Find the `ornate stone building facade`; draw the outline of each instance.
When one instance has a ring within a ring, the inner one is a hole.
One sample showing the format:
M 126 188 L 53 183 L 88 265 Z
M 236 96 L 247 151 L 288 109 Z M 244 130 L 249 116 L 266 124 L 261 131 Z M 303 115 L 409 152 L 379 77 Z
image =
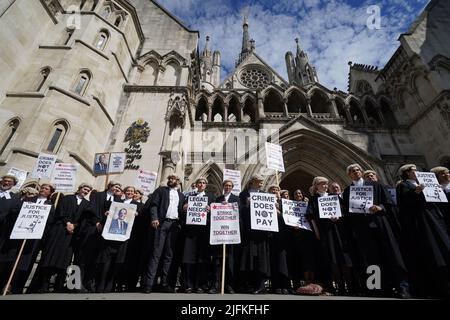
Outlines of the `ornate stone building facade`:
M 31 171 L 39 152 L 55 153 L 60 161 L 80 164 L 78 180 L 94 183 L 99 189 L 103 187 L 105 176 L 95 177 L 92 170 L 95 152 L 127 151 L 127 171 L 113 178 L 125 184 L 134 184 L 138 168 L 157 172 L 161 183 L 172 171 L 182 176 L 185 190 L 198 176 L 208 176 L 212 188 L 219 190 L 224 167 L 241 170 L 244 184 L 253 173 L 264 173 L 267 185 L 275 181 L 274 173 L 265 169 L 264 142 L 268 140 L 282 145 L 286 170 L 280 177 L 281 186 L 290 189 L 308 187 L 315 175 L 324 175 L 344 185 L 348 183 L 344 167 L 354 162 L 376 170 L 386 183 L 395 183 L 398 166 L 406 162 L 414 162 L 425 169 L 438 164 L 449 165 L 450 158 L 450 9 L 445 1 L 432 0 L 406 33 L 401 36 L 399 49 L 382 69 L 350 62 L 348 92 L 331 90 L 320 84 L 318 75 L 298 39 L 296 53 L 286 52 L 287 81 L 257 55 L 249 21 L 244 18 L 241 53 L 237 52 L 236 69 L 221 81 L 221 52 L 211 50 L 212 43 L 221 39 L 207 39 L 205 47 L 199 48 L 199 33 L 188 28 L 158 4 L 150 0 L 7 0 L 0 4 L 0 169 L 3 174 L 13 167 Z

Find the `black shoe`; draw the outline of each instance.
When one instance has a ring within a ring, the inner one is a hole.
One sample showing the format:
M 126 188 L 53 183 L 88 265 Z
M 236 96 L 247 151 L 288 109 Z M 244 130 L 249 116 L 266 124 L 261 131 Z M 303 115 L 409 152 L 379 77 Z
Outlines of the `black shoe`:
M 282 294 L 286 295 L 290 294 L 289 289 L 282 289 Z
M 214 287 L 212 288 L 207 292 L 210 294 L 217 294 L 220 292 Z
M 189 294 L 193 292 L 192 288 L 187 288 L 184 290 L 184 294 L 185 293 Z
M 204 293 L 204 290 L 201 288 L 197 288 L 195 291 L 195 293 L 200 294 Z
M 152 292 L 152 288 L 148 287 L 144 287 L 142 290 L 142 293 L 146 294 L 150 294 Z
M 255 290 L 254 289 L 253 294 L 263 294 L 267 293 L 266 289 L 264 288 L 262 289 Z
M 225 291 L 226 293 L 230 294 L 234 294 L 235 292 L 232 287 L 227 287 Z
M 274 289 L 273 293 L 276 294 L 282 294 L 282 289 L 278 288 L 276 289 Z
M 400 299 L 411 299 L 412 297 L 410 293 L 408 288 L 404 287 L 402 287 L 398 290 L 397 297 Z

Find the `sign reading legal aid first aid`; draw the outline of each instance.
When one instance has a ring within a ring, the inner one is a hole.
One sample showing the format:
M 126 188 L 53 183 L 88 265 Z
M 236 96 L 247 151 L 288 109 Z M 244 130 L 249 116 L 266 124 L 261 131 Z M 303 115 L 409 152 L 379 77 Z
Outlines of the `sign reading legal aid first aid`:
M 189 196 L 188 203 L 186 218 L 186 225 L 201 225 L 206 226 L 207 222 L 207 215 L 208 197 Z
M 279 232 L 276 205 L 276 197 L 274 194 L 260 193 L 250 193 L 250 201 L 251 229 L 256 230 L 268 231 Z

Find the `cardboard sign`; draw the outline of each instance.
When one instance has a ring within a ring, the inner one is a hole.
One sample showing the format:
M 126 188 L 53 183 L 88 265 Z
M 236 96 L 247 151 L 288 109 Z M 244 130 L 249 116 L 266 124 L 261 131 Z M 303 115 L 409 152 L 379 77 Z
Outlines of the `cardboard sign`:
M 110 207 L 108 216 L 102 233 L 102 237 L 107 240 L 122 241 L 122 242 L 128 240 L 130 237 L 136 213 L 137 207 L 135 204 L 130 204 L 118 202 L 112 202 Z
M 250 203 L 251 225 L 251 229 L 256 230 L 268 231 L 279 232 L 278 225 L 277 212 L 275 204 L 276 204 L 276 197 L 274 194 L 260 193 L 250 193 Z
M 18 180 L 17 184 L 14 187 L 20 189 L 23 184 L 26 180 L 28 173 L 27 171 L 18 169 L 13 167 L 8 171 L 8 175 L 10 175 L 15 176 Z
M 436 177 L 434 173 L 428 172 L 417 172 L 416 170 L 415 174 L 419 184 L 424 185 L 425 189 L 422 191 L 424 195 L 427 202 L 443 202 L 447 203 L 448 201 L 445 194 Z
M 31 178 L 44 179 L 50 179 L 57 157 L 56 155 L 45 154 L 41 153 L 38 157 L 32 172 L 31 177 Z
M 42 205 L 30 202 L 24 202 L 22 206 L 10 236 L 10 239 L 41 239 L 43 235 L 49 214 L 51 209 L 51 205 Z
M 221 203 L 211 203 L 211 217 L 210 240 L 210 245 L 225 244 L 237 244 L 241 242 L 240 234 L 239 221 L 239 208 L 237 203 L 219 204 Z
M 125 169 L 125 163 L 126 153 L 122 152 L 115 152 L 111 153 L 110 158 L 108 173 L 112 174 L 119 173 L 123 173 Z
M 272 143 L 266 142 L 265 145 L 266 156 L 267 162 L 267 168 L 275 170 L 281 172 L 285 172 L 282 150 L 281 146 Z
M 307 202 L 282 199 L 282 203 L 283 217 L 285 224 L 290 226 L 297 227 L 308 230 L 312 230 L 310 225 L 306 217 L 306 213 L 308 204 Z
M 145 196 L 147 196 L 153 193 L 155 189 L 156 185 L 157 174 L 158 173 L 144 170 L 138 170 L 138 175 L 136 179 L 136 184 L 135 184 L 137 188 L 142 190 Z
M 63 163 L 59 163 L 55 165 L 52 176 L 51 182 L 55 187 L 56 191 L 61 192 L 72 192 L 76 190 L 76 178 L 78 166 L 75 164 Z
M 333 196 L 327 196 L 319 197 L 318 200 L 319 213 L 319 217 L 325 219 L 338 218 L 342 217 L 341 209 L 340 207 L 339 196 L 335 195 L 331 195 Z
M 224 169 L 223 176 L 223 180 L 230 180 L 232 181 L 234 186 L 233 185 L 232 193 L 238 196 L 240 194 L 241 190 L 241 172 L 237 170 Z
M 369 213 L 369 208 L 373 206 L 373 186 L 360 186 L 362 187 L 354 186 L 350 186 L 349 212 L 356 213 Z
M 186 225 L 207 225 L 207 215 L 208 197 L 189 196 L 188 201 L 188 205 L 186 217 Z

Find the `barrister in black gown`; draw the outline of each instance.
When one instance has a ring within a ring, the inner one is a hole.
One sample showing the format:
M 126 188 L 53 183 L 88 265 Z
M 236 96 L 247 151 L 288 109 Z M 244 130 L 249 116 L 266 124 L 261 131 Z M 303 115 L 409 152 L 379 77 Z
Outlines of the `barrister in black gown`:
M 125 290 L 125 283 L 127 274 L 125 270 L 125 262 L 128 245 L 129 240 L 123 241 L 106 240 L 102 238 L 99 256 L 97 261 L 99 265 L 99 281 L 96 288 L 96 292 L 112 292 L 116 291 L 121 292 Z M 124 190 L 126 199 L 117 201 L 119 202 L 136 205 L 136 210 L 140 209 L 140 204 L 134 200 L 135 187 L 128 186 Z M 123 231 L 125 235 L 125 230 L 123 230 Z
M 400 173 L 402 180 L 397 187 L 397 195 L 400 212 L 400 220 L 402 228 L 402 242 L 405 244 L 403 253 L 406 261 L 415 294 L 421 297 L 433 296 L 434 297 L 449 297 L 450 291 L 449 283 L 450 257 L 450 239 L 447 232 L 443 215 L 436 203 L 426 202 L 423 192 L 424 187 L 418 184 L 415 174 L 416 166 L 412 164 L 405 165 L 400 168 Z
M 442 202 L 437 204 L 443 215 L 447 228 L 448 233 L 450 234 L 450 174 L 449 169 L 445 167 L 440 166 L 431 169 L 430 171 L 434 173 L 446 196 L 448 201 L 447 203 Z
M 85 198 L 93 188 L 89 185 L 84 183 L 78 187 L 78 191 L 73 195 L 68 195 L 63 197 L 57 207 L 54 222 L 49 231 L 45 241 L 45 244 L 42 250 L 39 266 L 42 276 L 40 292 L 48 292 L 50 279 L 53 274 L 57 274 L 57 279 L 55 283 L 55 292 L 62 291 L 66 275 L 67 267 L 71 264 L 74 250 L 77 244 L 78 233 L 80 225 L 83 220 L 93 214 L 91 204 Z
M 55 190 L 53 186 L 49 184 L 42 184 L 38 192 L 37 196 L 30 197 L 30 192 L 23 199 L 19 198 L 15 198 L 5 219 L 1 235 L 3 244 L 0 250 L 0 287 L 3 288 L 6 284 L 13 266 L 21 247 L 23 240 L 9 239 L 15 223 L 24 202 L 31 202 L 41 204 L 51 205 L 50 196 Z M 52 206 L 48 218 L 42 239 L 29 239 L 27 240 L 21 257 L 18 264 L 11 286 L 11 293 L 23 293 L 24 287 L 33 267 L 35 261 L 49 230 L 49 226 L 53 223 L 55 213 L 54 207 Z
M 151 226 L 147 227 L 150 234 L 150 252 L 142 281 L 143 293 L 151 293 L 157 277 L 158 265 L 162 263 L 161 286 L 161 290 L 165 292 L 173 292 L 176 281 L 169 283 L 169 278 L 177 242 L 181 228 L 181 217 L 183 209 L 184 197 L 182 193 L 177 189 L 177 181 L 178 177 L 172 174 L 168 176 L 167 186 L 162 186 L 156 189 L 145 204 L 143 209 L 145 214 L 151 217 Z
M 207 217 L 207 222 L 206 226 L 200 225 L 184 225 L 184 247 L 182 260 L 183 282 L 183 287 L 186 293 L 192 292 L 202 293 L 208 289 L 207 277 L 209 269 L 211 265 L 211 250 L 209 242 L 209 235 L 210 213 L 209 205 L 215 201 L 215 195 L 211 193 L 206 193 L 205 191 L 208 181 L 204 178 L 198 178 L 196 182 L 197 191 L 188 196 L 206 197 L 208 198 Z M 186 211 L 188 207 L 188 197 L 186 197 L 184 206 L 183 223 L 186 223 Z
M 241 192 L 239 196 L 240 202 L 239 201 L 240 215 L 242 226 L 242 235 L 241 233 L 242 248 L 240 264 L 241 279 L 246 279 L 246 283 L 241 283 L 242 288 L 239 289 L 257 294 L 261 294 L 266 292 L 265 284 L 265 280 L 270 277 L 270 257 L 269 240 L 270 232 L 266 231 L 256 230 L 251 230 L 250 201 L 250 192 L 262 192 L 263 178 L 259 175 L 252 176 L 246 189 Z
M 16 177 L 11 175 L 5 175 L 1 177 L 0 184 L 0 232 L 5 218 L 13 201 L 14 195 L 11 191 L 11 188 L 15 186 L 16 185 L 18 181 Z
M 270 249 L 271 273 L 271 284 L 273 293 L 278 294 L 286 294 L 290 293 L 290 282 L 287 256 L 288 252 L 289 236 L 288 226 L 285 224 L 282 213 L 282 209 L 281 194 L 283 194 L 283 198 L 289 200 L 289 192 L 285 190 L 280 191 L 279 185 L 273 185 L 268 188 L 268 193 L 275 194 L 277 198 L 277 212 L 278 216 L 277 218 L 279 231 L 272 233 L 269 239 Z
M 236 255 L 239 250 L 235 250 L 239 247 L 239 244 L 226 245 L 225 285 L 225 292 L 230 293 L 234 293 L 233 287 L 235 287 L 234 278 L 236 267 L 236 262 L 237 258 Z M 223 249 L 223 245 L 215 245 L 211 247 L 213 265 L 213 281 L 209 293 L 216 293 L 220 292 L 221 288 L 222 265 Z M 234 185 L 231 180 L 224 180 L 222 184 L 224 193 L 215 199 L 215 203 L 220 203 L 224 204 L 231 203 L 239 203 L 239 197 L 233 194 L 232 191 Z
M 320 242 L 320 255 L 321 277 L 327 289 L 331 291 L 335 294 L 347 294 L 351 291 L 353 283 L 352 274 L 352 254 L 351 245 L 345 219 L 347 217 L 333 218 L 320 218 L 319 205 L 318 201 L 320 197 L 332 196 L 332 193 L 327 193 L 329 180 L 323 177 L 315 177 L 312 184 L 312 188 L 314 195 L 308 204 L 307 213 L 307 217 L 313 222 Z
M 134 221 L 127 247 L 125 262 L 126 277 L 125 281 L 127 291 L 136 291 L 139 277 L 141 276 L 144 270 L 144 263 L 142 260 L 143 256 L 147 241 L 148 228 L 150 224 L 150 217 L 144 213 L 143 210 L 144 205 L 141 200 L 143 195 L 142 191 L 130 186 L 124 189 L 126 198 L 129 199 L 132 195 L 133 203 L 137 205 L 137 214 Z M 133 192 L 133 195 L 130 193 Z
M 106 220 L 105 212 L 109 210 L 112 201 L 120 202 L 120 198 L 114 195 L 117 188 L 120 188 L 120 183 L 113 181 L 109 181 L 106 191 L 93 193 L 94 189 L 90 195 L 90 201 L 93 208 L 93 214 L 82 221 L 78 235 L 77 244 L 74 254 L 74 263 L 80 267 L 82 282 L 83 287 L 92 292 L 96 291 L 94 281 L 96 264 L 98 257 L 102 238 L 101 235 L 102 229 Z
M 372 265 L 378 265 L 383 276 L 381 277 L 383 294 L 392 295 L 392 288 L 396 289 L 399 298 L 410 298 L 409 286 L 405 264 L 400 251 L 399 245 L 387 214 L 391 213 L 392 200 L 380 183 L 369 181 L 364 181 L 362 177 L 363 173 L 361 166 L 357 164 L 353 164 L 347 167 L 347 173 L 352 180 L 352 186 L 373 186 L 373 204 L 369 209 L 369 213 L 349 213 L 350 200 L 350 185 L 345 189 L 343 195 L 343 199 L 344 213 L 348 218 L 349 227 L 352 233 L 355 247 L 357 251 L 358 267 L 361 283 L 366 283 L 367 273 L 367 268 Z M 367 291 L 370 293 L 375 291 Z

